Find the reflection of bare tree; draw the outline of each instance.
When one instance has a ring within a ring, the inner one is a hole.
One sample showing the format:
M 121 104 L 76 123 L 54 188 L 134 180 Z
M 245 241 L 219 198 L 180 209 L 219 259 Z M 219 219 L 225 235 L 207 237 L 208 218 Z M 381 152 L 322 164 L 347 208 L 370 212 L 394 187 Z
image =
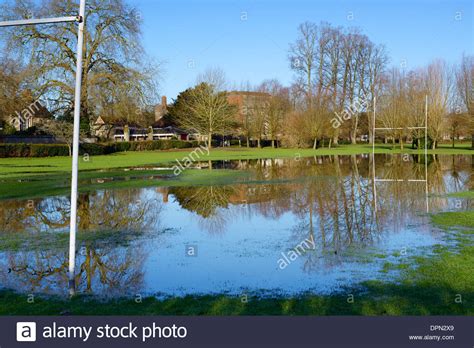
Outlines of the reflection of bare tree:
M 379 207 L 390 206 L 391 219 L 394 224 L 406 221 L 415 213 L 421 213 L 426 212 L 426 204 L 425 199 L 426 189 L 424 181 L 407 183 L 407 180 L 425 180 L 425 160 L 424 156 L 415 155 L 410 157 L 404 156 L 384 156 L 378 159 L 377 176 L 384 179 L 403 180 L 398 182 L 385 183 L 377 186 Z M 447 205 L 446 194 L 450 192 L 456 192 L 467 188 L 470 174 L 468 157 L 464 156 L 428 156 L 428 165 L 427 169 L 428 179 L 428 196 L 430 212 L 435 212 L 445 209 Z
M 160 214 L 160 206 L 155 198 L 141 197 L 142 190 L 122 190 L 100 191 L 91 194 L 80 194 L 78 208 L 80 235 L 79 249 L 77 258 L 79 268 L 76 281 L 79 291 L 106 293 L 129 291 L 140 288 L 143 281 L 143 265 L 146 255 L 142 241 L 130 240 L 131 247 L 123 247 L 124 239 L 135 238 L 139 234 L 155 224 Z M 47 293 L 67 289 L 67 279 L 68 260 L 65 248 L 58 251 L 60 246 L 56 244 L 48 244 L 45 238 L 50 238 L 53 242 L 57 240 L 56 233 L 67 230 L 69 215 L 69 200 L 65 197 L 54 197 L 32 202 L 2 202 L 1 207 L 2 217 L 7 217 L 18 211 L 14 225 L 9 223 L 10 229 L 1 231 L 0 233 L 21 233 L 34 232 L 42 242 L 40 251 L 3 251 L 4 257 L 0 261 L 1 269 L 9 271 L 0 273 L 0 284 L 12 288 L 34 292 L 38 291 Z M 86 233 L 96 233 L 87 239 Z M 7 225 L 2 218 L 2 225 Z
M 377 165 L 376 172 L 377 178 L 390 181 L 377 183 L 377 211 L 382 212 L 385 210 L 383 223 L 387 224 L 390 223 L 394 230 L 399 231 L 415 212 L 422 213 L 426 213 L 426 186 L 424 182 L 409 182 L 408 180 L 425 180 L 425 169 L 424 156 L 416 156 L 412 157 L 404 155 L 400 156 L 395 156 L 379 155 L 376 160 Z
M 228 207 L 230 194 L 231 195 L 234 191 L 231 186 L 203 186 L 199 187 L 180 187 L 172 188 L 170 191 L 175 197 L 182 207 L 190 211 L 192 211 L 205 218 L 211 217 L 217 213 L 218 208 L 224 208 Z
M 199 187 L 178 187 L 170 189 L 170 193 L 172 193 L 176 199 L 184 209 L 194 212 L 202 218 L 200 222 L 208 230 L 212 232 L 220 232 L 224 229 L 226 221 L 225 215 L 221 208 L 228 208 L 230 196 L 234 193 L 235 189 L 231 186 L 201 186 Z
M 87 292 L 93 292 L 99 290 L 96 288 L 100 287 L 100 294 L 106 291 L 119 292 L 126 291 L 133 294 L 142 286 L 143 280 L 143 266 L 146 256 L 145 257 L 143 242 L 138 242 L 127 248 L 114 248 L 96 249 L 90 244 L 84 246 L 81 251 L 81 263 L 78 274 L 76 276 L 76 284 L 79 284 L 79 290 L 83 290 Z
M 117 248 L 113 246 L 100 248 L 95 248 L 92 242 L 84 245 L 78 257 L 79 272 L 76 276 L 76 283 L 78 287 L 78 292 L 85 292 L 104 294 L 119 294 L 124 291 L 132 293 L 141 287 L 143 282 L 143 265 L 145 257 L 143 242 L 139 242 L 128 248 Z M 9 271 L 0 273 L 1 284 L 9 288 L 21 290 L 22 292 L 61 293 L 66 291 L 68 282 L 67 272 L 68 268 L 68 258 L 66 253 L 55 250 L 47 250 L 39 252 L 7 252 L 5 257 L 0 263 L 3 268 Z
M 396 180 L 391 182 L 377 184 L 378 198 L 376 216 L 374 209 L 374 195 L 369 156 L 331 156 L 307 158 L 296 160 L 263 160 L 239 161 L 227 166 L 253 171 L 252 184 L 233 185 L 230 193 L 230 186 L 221 187 L 219 192 L 217 187 L 207 188 L 197 187 L 172 189 L 183 208 L 196 212 L 212 227 L 206 229 L 214 229 L 225 224 L 236 210 L 223 210 L 218 208 L 245 204 L 246 209 L 240 209 L 239 213 L 249 216 L 256 214 L 275 219 L 291 210 L 299 219 L 297 230 L 307 231 L 298 241 L 319 233 L 315 240 L 319 240 L 321 247 L 331 253 L 336 254 L 353 245 L 370 244 L 377 240 L 382 227 L 389 225 L 391 230 L 397 231 L 411 219 L 413 214 L 426 212 L 424 182 L 413 182 L 409 184 L 405 180 L 420 180 L 425 178 L 424 156 L 377 155 L 376 178 Z M 456 158 L 446 157 L 429 157 L 428 169 L 430 201 L 433 209 L 440 209 L 447 204 L 445 198 L 437 197 L 449 191 L 458 190 L 465 185 L 470 173 L 467 163 L 460 165 L 466 158 L 461 156 Z M 464 178 L 454 185 L 448 181 L 456 178 Z
M 382 231 L 396 231 L 410 223 L 415 223 L 419 214 L 421 223 L 425 209 L 425 183 L 400 181 L 378 184 L 377 188 L 379 197 L 376 215 L 374 209 L 375 205 L 372 179 L 369 170 L 368 159 L 361 156 L 335 157 L 316 158 L 311 169 L 302 169 L 309 180 L 290 184 L 295 195 L 289 194 L 285 197 L 291 197 L 291 206 L 295 215 L 299 217 L 299 223 L 293 228 L 294 233 L 291 248 L 305 239 L 312 239 L 316 241 L 316 250 L 309 250 L 305 255 L 305 269 L 309 270 L 339 263 L 344 252 L 369 245 L 380 239 Z M 457 156 L 454 161 L 451 157 L 431 158 L 428 164 L 429 190 L 431 207 L 435 210 L 446 209 L 448 202 L 442 195 L 446 193 L 466 189 L 470 175 L 469 166 L 465 156 Z M 408 158 L 400 156 L 387 156 L 384 160 L 381 155 L 377 160 L 376 174 L 377 178 L 404 180 L 412 179 L 417 180 L 425 178 L 425 164 L 414 158 Z M 318 163 L 326 163 L 318 167 Z M 452 174 L 453 169 L 458 173 Z
M 141 230 L 147 225 L 153 224 L 160 212 L 160 207 L 156 199 L 141 199 L 140 194 L 141 190 L 110 190 L 100 191 L 93 195 L 87 194 L 80 195 L 79 200 L 79 227 L 85 230 Z
M 348 161 L 336 156 L 328 159 L 328 165 L 320 168 L 318 176 L 306 182 L 300 190 L 300 198 L 295 208 L 299 211 L 300 221 L 293 230 L 292 243 L 299 243 L 303 240 L 312 238 L 316 243 L 315 250 L 308 250 L 304 256 L 304 268 L 308 271 L 318 268 L 327 267 L 339 262 L 341 254 L 345 252 L 348 248 L 365 246 L 378 237 L 379 229 L 374 219 L 371 188 L 370 181 L 361 177 L 359 170 L 359 158 L 352 156 Z M 318 227 L 316 231 L 314 225 Z
M 83 231 L 124 230 L 143 230 L 145 226 L 153 224 L 161 211 L 161 207 L 156 199 L 140 199 L 141 190 L 108 190 L 79 194 L 78 205 L 79 229 Z M 33 201 L 8 201 L 0 203 L 0 226 L 3 232 L 15 232 L 30 231 L 41 232 L 65 229 L 69 226 L 69 199 L 65 197 L 52 197 L 43 199 L 37 199 Z

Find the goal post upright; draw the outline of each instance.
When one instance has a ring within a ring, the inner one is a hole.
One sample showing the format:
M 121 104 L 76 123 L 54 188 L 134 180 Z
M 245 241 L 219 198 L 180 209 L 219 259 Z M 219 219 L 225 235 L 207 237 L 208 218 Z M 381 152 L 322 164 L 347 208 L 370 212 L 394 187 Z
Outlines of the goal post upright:
M 375 137 L 376 127 L 375 125 L 376 121 L 376 96 L 374 96 L 373 101 L 373 116 L 372 143 L 372 161 L 373 183 L 373 188 L 374 208 L 374 212 L 376 215 L 377 209 L 377 197 L 376 186 L 376 182 L 375 178 L 376 178 L 375 156 L 375 143 L 376 135 Z
M 425 100 L 425 149 L 424 153 L 425 157 L 425 183 L 426 203 L 426 208 L 428 214 L 429 212 L 429 201 L 428 192 L 429 188 L 428 181 L 428 95 L 426 95 Z

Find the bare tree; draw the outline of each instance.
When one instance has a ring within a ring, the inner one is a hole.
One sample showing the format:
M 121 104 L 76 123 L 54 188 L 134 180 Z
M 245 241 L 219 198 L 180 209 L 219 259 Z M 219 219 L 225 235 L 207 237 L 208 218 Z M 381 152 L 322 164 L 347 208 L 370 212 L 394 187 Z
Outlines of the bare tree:
M 324 134 L 324 129 L 329 127 L 325 121 L 327 120 L 324 114 L 324 108 L 317 107 L 319 108 L 314 108 L 306 111 L 303 115 L 306 132 L 313 141 L 313 149 L 316 149 L 318 145 L 318 141 Z
M 225 71 L 218 67 L 213 67 L 215 68 L 210 68 L 206 69 L 203 73 L 199 74 L 196 79 L 196 84 L 206 83 L 213 87 L 214 91 L 218 92 L 222 92 L 228 89 L 229 84 L 226 77 Z
M 389 61 L 388 55 L 384 45 L 376 45 L 371 43 L 368 47 L 367 51 L 368 57 L 368 77 L 367 86 L 364 86 L 365 97 L 368 98 L 369 110 L 373 110 L 374 106 L 374 101 L 377 95 L 381 93 L 383 88 L 384 76 L 387 65 Z M 372 117 L 368 117 L 369 142 L 372 143 L 373 139 L 372 131 L 374 126 Z
M 202 83 L 197 86 L 189 90 L 189 96 L 185 106 L 177 113 L 178 123 L 183 127 L 189 129 L 193 129 L 208 137 L 208 147 L 211 148 L 212 144 L 212 134 L 224 133 L 231 129 L 235 120 L 236 108 L 228 103 L 227 98 L 227 93 L 223 92 L 217 92 L 214 87 L 206 83 Z
M 452 78 L 453 74 L 452 70 L 444 61 L 438 60 L 430 64 L 425 71 L 425 84 L 427 92 L 429 108 L 428 119 L 428 125 L 429 135 L 432 141 L 432 148 L 434 149 L 442 138 L 445 127 L 445 118 L 449 112 L 450 102 L 452 101 L 453 83 L 454 82 Z
M 154 75 L 156 71 L 153 64 L 147 60 L 141 45 L 141 21 L 137 10 L 122 0 L 89 0 L 87 4 L 86 15 L 85 44 L 83 62 L 82 116 L 87 120 L 100 111 L 103 102 L 112 103 L 117 101 L 114 91 L 122 90 L 141 98 L 136 101 L 140 104 L 149 104 L 154 97 Z M 55 109 L 67 117 L 71 116 L 73 103 L 75 67 L 76 62 L 75 49 L 77 42 L 77 30 L 74 23 L 56 25 L 17 27 L 6 31 L 6 53 L 19 61 L 23 61 L 36 68 L 31 78 L 36 81 L 35 96 L 47 99 L 49 105 L 54 105 Z M 68 15 L 73 16 L 77 14 L 77 2 L 72 0 L 38 0 L 5 1 L 0 10 L 2 19 L 37 17 L 56 17 Z
M 248 111 L 250 119 L 252 132 L 255 137 L 256 137 L 257 141 L 257 147 L 261 149 L 261 140 L 265 137 L 266 133 L 267 118 L 268 114 L 269 104 L 268 100 L 264 100 L 257 103 Z
M 46 120 L 38 127 L 43 131 L 48 134 L 52 135 L 58 141 L 67 145 L 69 150 L 69 156 L 73 155 L 72 154 L 73 129 L 73 124 L 69 122 L 65 121 L 60 121 Z
M 407 102 L 407 97 L 406 80 L 404 72 L 397 68 L 393 68 L 390 73 L 387 79 L 387 83 L 385 87 L 385 95 L 379 99 L 379 106 L 378 121 L 386 128 L 390 128 L 386 132 L 386 139 L 392 138 L 394 146 L 398 138 L 400 144 L 400 148 L 403 149 L 403 142 L 405 137 L 408 136 L 408 128 L 409 122 L 408 117 L 410 113 Z
M 313 92 L 314 85 L 313 80 L 313 76 L 315 67 L 315 63 L 318 47 L 317 48 L 318 32 L 317 26 L 314 23 L 306 22 L 299 26 L 298 30 L 299 36 L 295 43 L 290 45 L 289 57 L 291 69 L 295 72 L 300 85 L 302 86 L 306 96 L 306 101 L 308 109 L 312 108 Z
M 469 125 L 470 121 L 468 113 L 456 113 L 456 112 L 448 115 L 446 119 L 446 126 L 450 136 L 452 143 L 452 148 L 456 147 L 455 146 L 455 140 L 459 140 L 460 136 L 465 134 L 469 134 L 470 129 Z
M 9 117 L 17 113 L 19 113 L 32 102 L 31 98 L 31 94 L 27 84 L 24 82 L 27 75 L 28 77 L 29 70 L 21 67 L 16 61 L 9 60 L 0 63 L 0 122 L 5 123 L 4 127 L 8 127 L 7 123 L 10 121 Z
M 281 83 L 275 79 L 265 81 L 259 86 L 259 91 L 271 95 L 267 103 L 265 103 L 265 109 L 264 111 L 266 115 L 265 124 L 266 135 L 270 138 L 272 147 L 275 147 L 275 141 L 277 141 L 283 130 L 284 121 L 286 116 L 290 110 L 289 92 L 288 88 L 283 87 Z
M 471 130 L 472 138 L 472 147 L 474 150 L 474 56 L 469 56 L 463 55 L 461 63 L 456 72 L 456 85 L 457 93 L 469 117 L 469 125 L 468 125 Z

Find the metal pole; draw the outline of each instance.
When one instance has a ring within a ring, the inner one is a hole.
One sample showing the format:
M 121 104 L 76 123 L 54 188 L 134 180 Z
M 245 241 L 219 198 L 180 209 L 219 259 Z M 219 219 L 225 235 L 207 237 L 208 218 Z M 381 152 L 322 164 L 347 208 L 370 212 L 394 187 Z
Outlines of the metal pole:
M 85 0 L 80 0 L 80 6 L 79 15 L 81 19 L 78 28 L 77 59 L 75 93 L 74 120 L 73 147 L 72 162 L 71 194 L 70 227 L 69 260 L 69 292 L 71 296 L 75 294 L 75 265 L 76 243 L 77 221 L 77 202 L 78 180 L 79 137 L 80 131 L 81 94 L 82 84 L 83 50 L 84 33 L 85 21 Z
M 375 154 L 375 136 L 376 124 L 375 126 L 376 118 L 376 98 L 374 95 L 373 106 L 373 127 L 372 138 L 373 150 L 373 154 Z
M 29 19 L 9 21 L 4 21 L 0 22 L 0 27 L 8 27 L 21 26 L 30 25 L 51 24 L 55 23 L 74 22 L 80 22 L 80 18 L 75 16 L 70 16 L 68 17 L 49 18 L 41 19 Z
M 427 144 L 428 138 L 428 95 L 426 95 L 425 102 L 425 188 L 426 208 L 428 214 L 429 212 L 429 201 L 428 192 L 429 188 L 428 181 L 428 142 Z
M 375 138 L 376 127 L 375 122 L 376 124 L 376 98 L 374 95 L 374 99 L 373 104 L 374 104 L 373 111 L 373 119 L 372 146 L 372 161 L 373 183 L 373 191 L 374 207 L 374 211 L 375 219 L 376 221 L 377 207 L 377 202 L 376 181 L 376 177 L 375 156 L 375 142 L 376 136 Z

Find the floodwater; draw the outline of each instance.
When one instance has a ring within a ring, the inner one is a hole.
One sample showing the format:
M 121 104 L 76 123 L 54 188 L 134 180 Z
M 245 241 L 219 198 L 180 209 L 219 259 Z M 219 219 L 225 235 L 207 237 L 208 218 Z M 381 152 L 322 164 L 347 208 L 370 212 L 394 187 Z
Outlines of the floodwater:
M 190 294 L 249 294 L 290 296 L 305 293 L 329 294 L 375 279 L 389 281 L 396 279 L 397 271 L 384 271 L 384 264 L 404 262 L 413 256 L 430 253 L 435 245 L 449 243 L 445 233 L 430 224 L 429 214 L 444 211 L 460 211 L 472 209 L 472 200 L 448 198 L 447 194 L 473 189 L 473 156 L 430 156 L 426 167 L 423 156 L 406 156 L 376 155 L 374 168 L 371 156 L 327 156 L 311 158 L 213 162 L 213 170 L 240 171 L 247 175 L 230 176 L 225 183 L 180 187 L 153 187 L 122 189 L 103 189 L 79 195 L 79 236 L 76 268 L 78 292 L 101 296 L 134 296 L 138 295 L 179 296 Z M 0 247 L 0 287 L 17 290 L 22 293 L 67 294 L 69 199 L 66 195 L 33 199 L 0 201 L 0 235 L 4 241 L 26 235 L 32 243 Z

